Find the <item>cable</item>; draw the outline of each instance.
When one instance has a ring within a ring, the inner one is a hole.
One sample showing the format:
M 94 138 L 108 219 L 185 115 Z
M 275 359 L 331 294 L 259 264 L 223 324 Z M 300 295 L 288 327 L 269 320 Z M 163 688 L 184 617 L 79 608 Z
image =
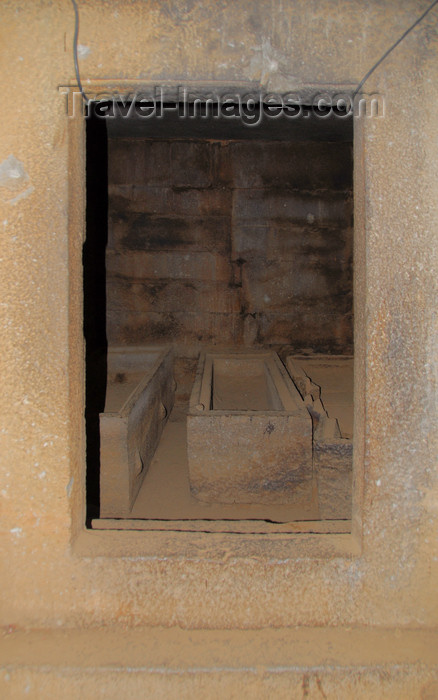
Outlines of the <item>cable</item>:
M 438 0 L 435 0 L 423 13 L 399 38 L 381 57 L 365 75 L 359 83 L 352 95 L 352 101 L 354 99 L 368 79 L 372 74 L 387 57 L 404 39 L 426 16 L 438 3 Z M 76 77 L 79 89 L 84 100 L 87 105 L 90 101 L 84 90 L 81 82 L 78 61 L 77 49 L 79 29 L 79 14 L 76 0 L 71 0 L 74 8 L 75 16 L 75 26 L 73 44 L 73 52 Z
M 75 69 L 76 77 L 79 89 L 84 100 L 87 106 L 89 103 L 89 99 L 84 90 L 81 82 L 79 70 L 77 50 L 78 43 L 79 25 L 79 14 L 77 5 L 76 0 L 71 0 L 74 8 L 75 16 L 75 26 L 73 44 L 73 52 Z
M 366 81 L 377 68 L 386 58 L 403 40 L 424 18 L 433 8 L 434 6 L 438 4 L 438 0 L 434 0 L 434 1 L 428 8 L 401 36 L 382 56 L 366 74 L 363 78 L 359 83 L 352 96 L 352 101 L 354 99 Z

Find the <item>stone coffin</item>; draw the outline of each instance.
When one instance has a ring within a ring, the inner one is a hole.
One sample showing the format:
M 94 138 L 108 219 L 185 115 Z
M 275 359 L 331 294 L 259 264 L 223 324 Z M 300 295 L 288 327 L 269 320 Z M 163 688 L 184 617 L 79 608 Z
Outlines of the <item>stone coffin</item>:
M 129 515 L 159 441 L 163 428 L 172 409 L 174 401 L 175 384 L 173 374 L 173 352 L 170 348 L 150 347 L 116 347 L 108 350 L 108 373 L 105 409 L 100 415 L 100 517 L 125 517 Z
M 294 502 L 311 496 L 312 480 L 312 424 L 310 416 L 298 392 L 277 355 L 273 352 L 243 353 L 209 353 L 201 354 L 187 418 L 189 481 L 192 494 L 201 501 L 225 503 L 261 503 L 278 504 Z
M 351 519 L 352 503 L 352 477 L 353 455 L 353 440 L 342 437 L 338 420 L 335 416 L 329 416 L 324 407 L 321 395 L 321 389 L 306 373 L 300 365 L 300 359 L 289 355 L 286 359 L 286 366 L 312 418 L 313 426 L 313 455 L 314 469 L 318 491 L 318 505 L 321 519 Z

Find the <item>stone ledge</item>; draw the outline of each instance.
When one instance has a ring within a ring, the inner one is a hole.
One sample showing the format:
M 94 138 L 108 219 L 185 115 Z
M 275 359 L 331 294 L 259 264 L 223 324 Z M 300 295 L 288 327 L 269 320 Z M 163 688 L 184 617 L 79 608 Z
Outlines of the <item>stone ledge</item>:
M 192 697 L 222 697 L 267 698 L 275 691 L 277 698 L 305 697 L 310 698 L 420 698 L 430 700 L 435 697 L 438 686 L 438 666 L 435 652 L 438 641 L 438 631 L 433 629 L 323 628 L 318 629 L 304 628 L 260 630 L 192 630 L 153 628 L 143 629 L 102 628 L 25 631 L 6 632 L 0 640 L 0 656 L 2 660 L 0 687 L 3 698 L 79 697 L 134 698 L 147 691 L 147 697 L 187 698 Z
M 366 627 L 249 629 L 245 630 L 194 630 L 171 627 L 126 628 L 112 626 L 99 628 L 76 628 L 25 630 L 11 630 L 4 627 L 0 642 L 1 667 L 65 667 L 72 668 L 127 667 L 152 671 L 157 668 L 194 670 L 211 669 L 220 667 L 239 669 L 262 665 L 266 668 L 296 668 L 376 666 L 421 664 L 438 670 L 436 651 L 438 644 L 438 628 L 411 629 Z

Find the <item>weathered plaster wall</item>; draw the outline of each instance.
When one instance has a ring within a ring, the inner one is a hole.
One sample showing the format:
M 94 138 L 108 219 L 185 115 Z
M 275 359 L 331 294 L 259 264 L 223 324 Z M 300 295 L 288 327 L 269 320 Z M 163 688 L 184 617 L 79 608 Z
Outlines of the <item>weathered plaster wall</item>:
M 1 162 L 13 153 L 28 174 L 13 191 L 1 185 L 1 257 L 2 371 L 1 412 L 2 580 L 7 582 L 8 594 L 2 598 L 2 624 L 21 627 L 93 626 L 106 624 L 242 628 L 303 625 L 366 625 L 422 628 L 437 625 L 436 570 L 437 483 L 436 478 L 436 233 L 438 221 L 437 24 L 436 11 L 401 44 L 369 80 L 368 89 L 378 89 L 386 99 L 385 118 L 356 121 L 355 171 L 356 357 L 355 515 L 353 536 L 276 536 L 272 541 L 254 536 L 84 532 L 83 345 L 81 331 L 81 250 L 83 230 L 83 126 L 79 119 L 68 120 L 58 86 L 75 82 L 72 59 L 73 12 L 70 2 L 5 1 L 1 9 L 1 76 L 4 116 L 0 138 Z M 428 4 L 425 2 L 306 2 L 115 2 L 81 1 L 80 42 L 90 50 L 80 62 L 86 88 L 90 77 L 118 85 L 124 81 L 218 81 L 223 85 L 252 83 L 280 91 L 326 85 L 353 85 Z M 433 697 L 432 673 L 427 666 L 413 678 L 412 696 Z M 343 694 L 351 698 L 352 685 Z
M 204 345 L 277 347 L 287 345 L 298 351 L 311 348 L 315 352 L 349 354 L 353 351 L 352 290 L 352 151 L 350 142 L 303 142 L 179 140 L 118 138 L 109 140 L 109 230 L 107 254 L 107 335 L 109 344 L 175 343 L 177 354 L 196 356 Z

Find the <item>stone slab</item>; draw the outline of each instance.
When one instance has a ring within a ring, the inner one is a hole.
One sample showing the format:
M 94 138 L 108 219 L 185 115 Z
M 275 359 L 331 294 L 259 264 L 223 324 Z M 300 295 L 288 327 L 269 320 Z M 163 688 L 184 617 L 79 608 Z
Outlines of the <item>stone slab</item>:
M 303 358 L 288 356 L 286 360 L 286 366 L 305 403 L 312 418 L 313 426 L 313 462 L 317 481 L 319 510 L 321 519 L 351 519 L 352 499 L 352 472 L 353 444 L 352 440 L 341 437 L 339 424 L 336 416 L 329 416 L 324 406 L 325 389 L 333 379 L 330 373 L 326 373 L 324 383 L 322 387 L 315 383 L 303 368 L 315 367 L 327 365 L 333 365 L 337 370 L 337 364 L 343 360 L 333 358 L 315 359 Z M 336 384 L 337 376 L 336 371 L 333 378 Z
M 100 508 L 102 517 L 123 517 L 129 514 L 153 456 L 163 429 L 174 403 L 173 353 L 170 348 L 117 348 L 109 351 L 109 373 L 105 412 L 100 414 Z
M 325 439 L 315 440 L 313 445 L 314 465 L 318 488 L 318 500 L 321 519 L 351 519 L 352 507 L 352 474 L 353 444 L 352 440 L 335 437 Z

